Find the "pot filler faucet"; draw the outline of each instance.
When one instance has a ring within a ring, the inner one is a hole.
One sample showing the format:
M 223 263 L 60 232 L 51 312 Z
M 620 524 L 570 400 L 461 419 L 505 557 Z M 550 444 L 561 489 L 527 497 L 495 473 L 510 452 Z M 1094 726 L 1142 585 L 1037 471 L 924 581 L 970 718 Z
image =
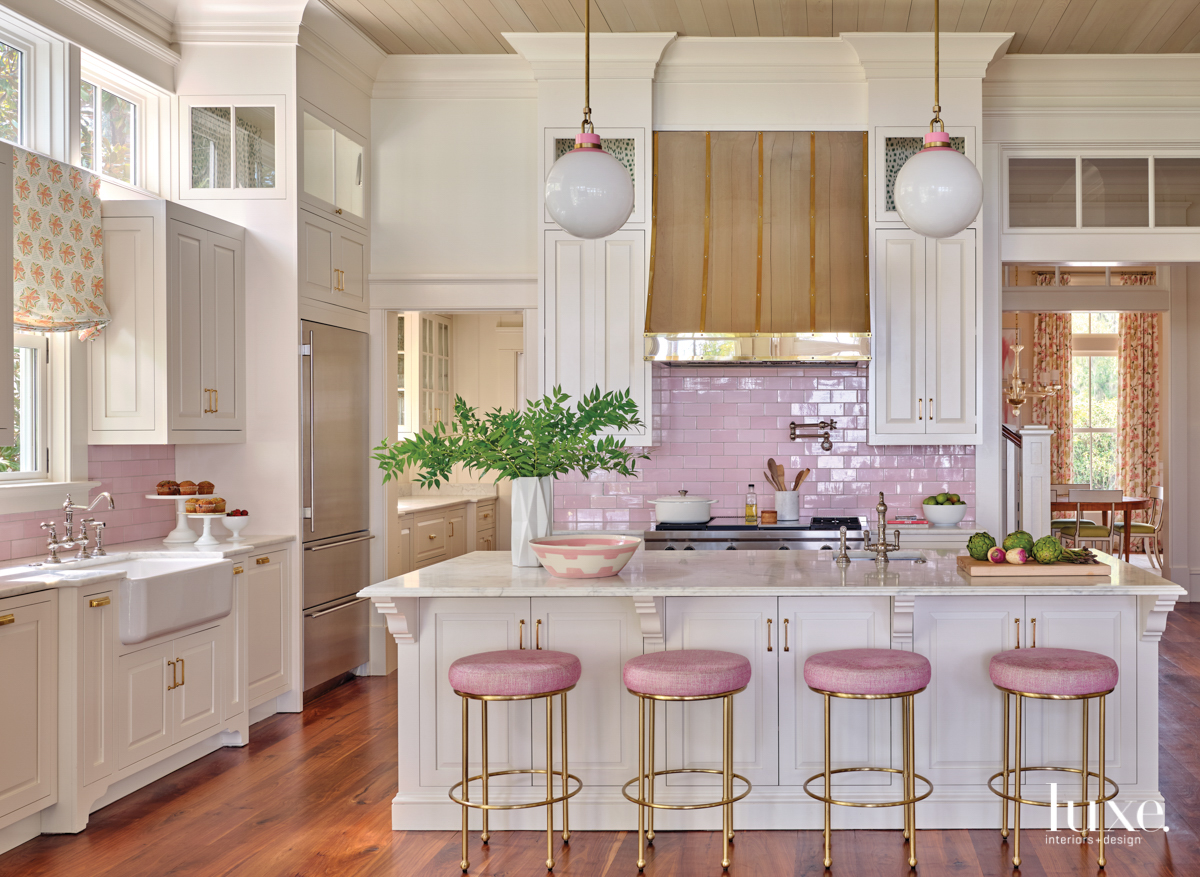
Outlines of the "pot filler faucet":
M 85 518 L 80 522 L 78 535 L 76 534 L 73 519 L 75 511 L 90 512 L 101 500 L 107 500 L 108 510 L 116 509 L 113 497 L 107 492 L 101 492 L 95 497 L 90 505 L 84 506 L 72 503 L 71 494 L 67 495 L 62 507 L 65 515 L 65 536 L 61 541 L 56 534 L 57 525 L 52 522 L 41 522 L 41 528 L 48 531 L 48 556 L 44 563 L 49 564 L 57 564 L 63 562 L 58 556 L 59 549 L 80 548 L 74 560 L 82 560 L 94 557 L 107 556 L 102 544 L 103 529 L 107 526 L 104 521 L 97 521 L 93 518 Z M 88 538 L 88 526 L 93 528 L 95 536 L 95 548 L 89 551 Z

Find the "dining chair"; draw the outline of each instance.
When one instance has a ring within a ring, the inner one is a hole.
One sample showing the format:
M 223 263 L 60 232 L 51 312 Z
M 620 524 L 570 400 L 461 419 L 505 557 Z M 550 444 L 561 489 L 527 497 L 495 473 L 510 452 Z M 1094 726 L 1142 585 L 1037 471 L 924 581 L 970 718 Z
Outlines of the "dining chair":
M 1087 542 L 1094 548 L 1100 543 L 1104 543 L 1106 552 L 1113 554 L 1116 506 L 1124 499 L 1122 490 L 1070 489 L 1067 500 L 1076 504 L 1076 518 L 1069 526 L 1059 530 L 1060 538 L 1070 539 L 1073 547 L 1080 547 L 1082 543 Z M 1107 526 L 1084 523 L 1082 508 L 1083 503 L 1110 503 Z
M 1091 489 L 1091 483 L 1077 483 L 1073 484 L 1051 484 L 1051 496 L 1052 502 L 1064 502 L 1069 500 L 1069 492 L 1073 489 Z M 1075 518 L 1051 518 L 1051 530 L 1059 530 L 1068 526 L 1074 526 Z M 1083 519 L 1081 523 L 1087 525 L 1095 525 L 1095 521 L 1088 519 Z
M 1143 549 L 1152 566 L 1162 570 L 1164 565 L 1164 553 L 1162 539 L 1165 524 L 1166 502 L 1164 488 L 1160 485 L 1150 489 L 1149 494 L 1152 500 L 1150 515 L 1150 523 L 1135 522 L 1131 525 L 1130 540 L 1141 540 Z M 1114 525 L 1118 535 L 1124 537 L 1124 521 Z

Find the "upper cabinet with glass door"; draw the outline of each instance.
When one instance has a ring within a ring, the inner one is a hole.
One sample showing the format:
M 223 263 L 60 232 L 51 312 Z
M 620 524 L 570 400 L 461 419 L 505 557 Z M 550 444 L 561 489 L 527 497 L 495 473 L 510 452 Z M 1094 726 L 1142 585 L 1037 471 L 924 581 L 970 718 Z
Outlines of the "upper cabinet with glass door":
M 305 109 L 301 114 L 302 134 L 302 198 L 312 205 L 354 225 L 366 228 L 366 163 L 365 148 L 354 133 Z

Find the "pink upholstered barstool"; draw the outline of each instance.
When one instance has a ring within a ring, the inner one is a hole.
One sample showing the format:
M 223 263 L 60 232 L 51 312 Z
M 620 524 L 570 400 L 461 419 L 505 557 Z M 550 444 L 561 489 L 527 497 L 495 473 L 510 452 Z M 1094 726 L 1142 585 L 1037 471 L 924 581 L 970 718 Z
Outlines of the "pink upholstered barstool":
M 912 868 L 917 866 L 916 845 L 915 804 L 932 794 L 933 786 L 928 779 L 915 773 L 914 742 L 914 695 L 926 689 L 931 677 L 931 668 L 927 658 L 912 652 L 889 649 L 849 649 L 814 654 L 805 661 L 803 675 L 809 688 L 824 697 L 824 771 L 809 778 L 804 785 L 806 794 L 824 803 L 824 867 L 831 867 L 831 805 L 869 808 L 904 806 L 904 836 L 909 845 L 908 863 Z M 863 767 L 831 769 L 830 707 L 831 697 L 850 699 L 901 699 L 903 716 L 903 768 Z M 903 778 L 903 796 L 901 800 L 867 803 L 838 800 L 832 797 L 831 781 L 834 774 L 863 771 L 901 774 Z M 824 795 L 819 795 L 808 786 L 818 779 L 824 779 Z M 926 783 L 929 788 L 920 795 L 916 794 L 916 780 Z
M 723 807 L 723 868 L 730 867 L 729 844 L 733 837 L 733 803 L 747 796 L 751 788 L 749 780 L 733 772 L 733 696 L 745 689 L 751 678 L 751 663 L 741 655 L 715 650 L 674 650 L 643 655 L 630 660 L 624 665 L 623 680 L 628 690 L 639 698 L 639 775 L 624 785 L 622 792 L 625 797 L 638 805 L 639 842 L 637 866 L 640 872 L 645 866 L 646 843 L 654 838 L 653 818 L 655 809 L 688 810 Z M 723 738 L 722 769 L 688 769 L 656 770 L 654 765 L 656 705 L 658 701 L 699 701 L 723 698 Z M 676 805 L 655 802 L 654 785 L 656 776 L 682 773 L 721 774 L 723 791 L 719 800 L 698 804 Z M 733 794 L 733 780 L 744 782 L 747 788 L 737 795 Z M 637 798 L 630 795 L 629 789 L 636 782 L 638 786 Z M 649 731 L 647 735 L 646 706 L 649 701 Z
M 1105 776 L 1105 697 L 1115 689 L 1119 675 L 1117 663 L 1109 656 L 1082 650 L 1055 648 L 1036 648 L 1036 637 L 1032 648 L 1008 650 L 991 657 L 989 672 L 991 682 L 1003 693 L 1003 769 L 988 779 L 989 788 L 1002 799 L 1002 837 L 1008 837 L 1008 802 L 1014 802 L 1014 867 L 1020 867 L 1020 804 L 1066 807 L 1067 800 L 1056 804 L 1021 797 L 1023 772 L 1040 771 L 1075 773 L 1081 776 L 1081 802 L 1075 802 L 1084 814 L 1090 813 L 1093 805 L 1098 805 L 1098 864 L 1102 869 L 1106 863 L 1104 840 L 1104 804 L 1120 792 L 1117 784 Z M 1055 700 L 1081 700 L 1083 709 L 1081 767 L 1022 766 L 1022 704 L 1024 698 Z M 1099 699 L 1098 773 L 1088 770 L 1089 704 L 1090 699 Z M 1017 766 L 1009 768 L 1009 695 L 1016 697 L 1014 729 Z M 1090 777 L 1097 777 L 1096 799 L 1089 799 Z M 1088 829 L 1086 814 L 1079 833 L 1086 837 Z M 1009 794 L 1010 776 L 1016 785 L 1013 794 Z M 1002 790 L 994 786 L 996 778 L 1002 778 Z
M 553 870 L 554 804 L 561 802 L 563 809 L 563 842 L 568 843 L 570 838 L 568 800 L 580 791 L 582 784 L 578 777 L 569 774 L 567 759 L 567 710 L 566 693 L 575 686 L 581 676 L 581 666 L 577 656 L 557 651 L 523 648 L 482 653 L 458 659 L 449 667 L 449 679 L 454 691 L 462 697 L 462 780 L 450 789 L 450 798 L 462 806 L 462 871 L 468 871 L 468 819 L 469 807 L 482 810 L 482 842 L 489 841 L 488 816 L 490 810 L 511 810 L 545 806 L 547 813 L 547 870 Z M 546 769 L 522 769 L 488 772 L 488 702 L 533 700 L 546 699 Z M 546 799 L 522 804 L 494 805 L 488 802 L 488 782 L 491 777 L 512 774 L 544 774 L 546 778 Z M 480 775 L 468 777 L 468 704 L 471 699 L 481 702 L 482 766 Z M 561 711 L 560 742 L 562 753 L 561 794 L 554 796 L 552 709 L 554 695 L 559 695 Z M 469 783 L 482 780 L 482 802 L 469 801 Z M 568 778 L 576 783 L 576 787 L 568 792 Z M 461 789 L 461 798 L 455 795 Z

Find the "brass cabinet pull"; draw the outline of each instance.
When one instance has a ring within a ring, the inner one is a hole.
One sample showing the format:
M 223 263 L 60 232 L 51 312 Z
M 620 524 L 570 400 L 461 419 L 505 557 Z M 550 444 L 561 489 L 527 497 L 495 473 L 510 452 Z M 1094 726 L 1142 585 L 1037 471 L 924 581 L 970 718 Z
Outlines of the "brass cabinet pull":
M 934 402 L 933 397 L 929 397 L 928 402 L 929 413 L 928 418 L 931 422 L 934 418 Z
M 1031 619 L 1032 633 L 1032 638 L 1031 647 L 1036 649 L 1036 618 Z
M 923 399 L 919 398 L 918 401 L 918 410 L 919 408 L 918 420 L 923 420 Z
M 178 687 L 178 684 L 176 680 L 175 673 L 176 662 L 173 660 L 167 660 L 167 666 L 171 667 L 172 683 L 166 687 L 168 692 Z
M 523 639 L 524 627 L 526 622 L 522 618 L 519 622 L 519 649 L 524 649 Z
M 773 651 L 773 647 L 771 641 L 771 633 L 773 620 L 769 618 L 767 620 L 767 651 L 769 652 Z
M 112 599 L 108 596 L 104 596 L 102 597 L 90 599 L 88 604 L 90 608 L 97 608 L 110 605 Z
M 185 668 L 185 659 L 181 657 L 177 659 L 177 663 L 180 670 L 180 680 L 178 684 L 180 687 L 184 686 L 186 682 Z
M 452 538 L 454 535 L 454 530 L 453 521 L 449 521 L 449 530 L 448 537 Z
M 211 389 L 207 388 L 204 388 L 203 391 L 206 395 L 206 399 L 205 406 L 203 410 L 203 414 L 212 413 L 211 408 L 212 403 L 211 396 Z
M 219 389 L 213 389 L 213 413 L 219 413 Z
M 233 574 L 235 575 L 242 574 L 244 570 L 242 566 L 238 565 L 233 568 Z
M 535 650 L 541 650 L 540 641 L 540 631 L 542 623 L 542 619 L 537 619 L 535 625 Z
M 482 518 L 486 519 L 490 517 L 490 513 L 486 512 L 482 514 Z
M 783 622 L 784 630 L 784 645 L 783 652 L 790 652 L 789 641 L 789 623 L 790 619 L 785 618 Z
M 1016 630 L 1016 649 L 1020 649 L 1020 625 L 1021 619 L 1017 618 L 1014 622 Z
M 342 215 L 343 213 L 343 209 L 339 207 L 334 209 L 336 210 L 334 211 L 336 215 Z
M 8 614 L 0 617 L 0 626 L 11 624 L 15 622 L 15 614 Z
M 270 558 L 266 556 L 262 557 L 256 558 L 256 565 L 262 565 L 270 563 Z

